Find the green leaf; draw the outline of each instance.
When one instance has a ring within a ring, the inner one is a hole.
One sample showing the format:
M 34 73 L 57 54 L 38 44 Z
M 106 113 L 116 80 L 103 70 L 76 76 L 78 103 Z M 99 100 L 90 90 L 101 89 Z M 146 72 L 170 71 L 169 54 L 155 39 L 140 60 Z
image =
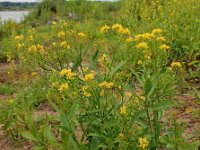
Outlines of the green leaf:
M 170 100 L 165 100 L 157 103 L 153 106 L 153 110 L 162 110 L 173 106 L 176 104 L 172 101 Z
M 193 60 L 195 61 L 190 61 L 192 62 L 188 63 L 188 66 L 195 65 L 193 64 L 200 63 L 200 61 L 196 60 Z
M 96 51 L 92 59 L 94 60 L 92 61 L 95 61 L 99 53 L 99 50 L 96 50 Z
M 150 92 L 152 88 L 152 82 L 148 77 L 145 82 L 145 88 L 144 86 L 145 90 L 145 95 L 148 95 Z
M 51 130 L 50 126 L 46 125 L 44 131 L 45 136 L 46 136 L 49 141 L 54 141 L 55 143 L 56 139 L 52 131 Z
M 87 136 L 90 136 L 98 138 L 103 141 L 106 141 L 107 138 L 103 135 L 96 133 L 91 133 Z
M 133 115 L 132 119 L 132 123 L 138 122 L 136 121 L 141 117 L 143 117 L 146 113 L 146 111 L 145 110 L 141 110 L 139 111 L 135 114 Z
M 116 67 L 112 69 L 109 75 L 109 77 L 112 77 L 123 65 L 127 62 L 121 61 Z
M 187 143 L 184 148 L 190 150 L 198 150 L 198 147 L 200 143 L 200 141 L 193 141 L 195 142 Z
M 35 136 L 28 131 L 26 132 L 22 132 L 21 135 L 25 138 L 30 140 L 33 141 L 37 142 L 38 140 Z
M 104 148 L 107 149 L 109 147 L 104 144 L 100 144 L 97 146 L 97 150 L 98 149 L 102 148 L 100 149 Z

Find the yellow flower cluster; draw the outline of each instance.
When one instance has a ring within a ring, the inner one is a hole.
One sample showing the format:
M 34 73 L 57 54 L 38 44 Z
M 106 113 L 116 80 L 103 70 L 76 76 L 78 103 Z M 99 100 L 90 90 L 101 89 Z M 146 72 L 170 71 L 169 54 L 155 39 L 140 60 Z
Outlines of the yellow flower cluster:
M 160 42 L 158 41 L 162 42 L 165 42 L 167 40 L 163 37 L 157 37 L 157 41 Z
M 144 137 L 145 138 L 141 138 L 143 137 L 139 138 L 138 143 L 139 143 L 139 147 L 143 149 L 144 150 L 148 147 L 149 143 L 149 141 Z
M 78 34 L 79 38 L 80 36 L 81 38 L 86 36 L 83 32 L 79 32 Z
M 99 63 L 102 64 L 106 64 L 108 61 L 108 56 L 105 54 L 103 54 L 98 60 Z
M 101 33 L 102 32 L 107 32 L 110 28 L 110 26 L 106 25 L 100 28 Z
M 143 34 L 139 34 L 135 36 L 135 38 L 137 41 L 141 39 L 147 40 L 151 39 L 155 37 L 154 34 L 150 33 L 145 33 Z
M 162 29 L 158 28 L 156 29 L 155 29 L 151 32 L 154 34 L 160 34 L 164 31 Z
M 82 87 L 83 95 L 86 97 L 90 97 L 91 95 L 92 94 L 87 91 L 89 88 L 89 86 L 87 85 Z
M 37 47 L 34 45 L 33 45 L 29 47 L 28 51 L 31 52 L 36 52 L 37 51 Z
M 20 41 L 24 40 L 24 36 L 22 35 L 18 35 L 14 37 L 15 40 Z
M 40 51 L 44 49 L 44 47 L 42 45 L 38 44 L 36 46 L 38 51 L 39 50 Z
M 28 38 L 29 41 L 32 42 L 34 41 L 34 39 L 33 35 L 30 35 Z
M 25 44 L 18 43 L 17 46 L 18 49 L 21 49 L 24 45 Z
M 66 35 L 64 31 L 59 31 L 61 32 L 58 32 L 57 36 L 60 38 L 64 37 Z
M 143 64 L 143 61 L 142 60 L 138 60 L 137 63 L 139 65 Z
M 123 28 L 121 24 L 115 23 L 117 24 L 112 25 L 112 29 L 115 30 L 117 30 Z
M 83 81 L 89 81 L 93 80 L 95 75 L 94 72 L 95 71 L 90 71 L 90 73 L 85 75 L 83 78 Z
M 125 95 L 128 99 L 129 98 L 132 96 L 132 93 L 128 91 L 126 93 L 125 91 Z
M 127 110 L 126 106 L 122 106 L 121 108 L 120 106 L 120 114 L 122 115 L 126 115 L 127 114 Z
M 170 47 L 165 44 L 164 44 L 159 47 L 160 49 L 165 51 L 166 50 L 170 49 Z
M 130 43 L 134 41 L 133 37 L 130 37 L 126 39 L 126 42 Z
M 33 71 L 35 72 L 31 72 L 31 76 L 33 77 L 37 77 L 38 76 L 37 72 Z
M 105 81 L 101 83 L 100 82 L 99 87 L 102 88 L 111 89 L 114 85 L 114 83 L 112 82 L 107 82 Z
M 28 52 L 37 52 L 45 50 L 44 49 L 44 47 L 42 45 L 38 44 L 36 45 L 32 45 L 28 48 Z
M 64 48 L 70 49 L 70 45 L 65 41 L 62 41 L 60 44 L 61 47 Z
M 72 72 L 71 69 L 64 69 L 62 70 L 61 70 L 59 74 L 61 77 L 66 76 L 67 76 L 67 79 L 74 79 L 74 78 L 76 75 L 76 73 Z
M 112 24 L 112 29 L 117 31 L 118 33 L 125 34 L 130 34 L 130 30 L 127 28 L 122 28 L 124 27 L 120 24 L 114 24 L 113 26 Z
M 182 64 L 179 62 L 173 61 L 170 66 L 172 69 L 181 69 L 182 68 Z
M 149 48 L 147 43 L 145 42 L 141 42 L 140 44 L 139 42 L 137 46 L 136 44 L 136 48 L 139 49 L 148 49 Z
M 130 34 L 131 33 L 129 29 L 127 28 L 122 28 L 118 30 L 119 33 L 124 34 Z
M 66 83 L 62 84 L 58 90 L 61 92 L 65 91 L 63 90 L 68 90 L 69 89 L 69 85 L 66 81 Z

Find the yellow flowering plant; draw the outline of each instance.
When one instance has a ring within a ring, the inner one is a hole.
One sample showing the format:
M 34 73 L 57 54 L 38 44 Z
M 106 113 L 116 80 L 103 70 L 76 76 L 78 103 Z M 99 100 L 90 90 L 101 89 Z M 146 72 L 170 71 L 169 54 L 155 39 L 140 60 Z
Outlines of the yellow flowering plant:
M 171 62 L 170 58 L 171 48 L 163 29 L 156 28 L 148 32 L 137 34 L 130 29 L 126 25 L 117 23 L 106 25 L 103 24 L 93 29 L 81 30 L 80 24 L 74 25 L 74 22 L 59 21 L 54 23 L 49 27 L 40 27 L 28 32 L 24 35 L 15 35 L 15 44 L 21 63 L 26 65 L 33 70 L 40 72 L 36 77 L 42 79 L 46 87 L 46 98 L 56 115 L 52 119 L 46 120 L 45 126 L 37 126 L 33 131 L 29 126 L 27 130 L 29 134 L 22 132 L 22 136 L 33 141 L 37 146 L 41 144 L 44 148 L 55 149 L 59 147 L 59 149 L 97 149 L 131 149 L 135 150 L 146 149 L 156 149 L 161 147 L 165 144 L 161 140 L 165 131 L 166 124 L 161 122 L 164 116 L 164 111 L 173 106 L 174 104 L 171 100 L 173 90 L 176 86 L 174 80 L 176 73 L 182 66 L 181 62 L 175 61 Z M 41 132 L 44 131 L 42 138 L 36 133 L 37 129 Z

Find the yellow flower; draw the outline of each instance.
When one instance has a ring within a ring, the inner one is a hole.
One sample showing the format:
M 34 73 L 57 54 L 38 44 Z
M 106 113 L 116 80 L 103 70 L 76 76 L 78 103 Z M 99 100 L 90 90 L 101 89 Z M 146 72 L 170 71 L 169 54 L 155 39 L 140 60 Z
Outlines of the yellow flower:
M 124 29 L 125 28 L 121 28 L 117 30 L 119 33 L 126 34 L 130 34 L 130 30 L 128 28 Z
M 145 33 L 140 36 L 144 39 L 150 39 L 154 38 L 154 35 L 150 33 Z
M 31 43 L 32 41 L 33 43 L 34 39 L 33 35 L 30 35 L 28 39 Z
M 78 36 L 83 37 L 87 36 L 82 32 L 80 32 L 79 31 Z
M 122 25 L 117 23 L 118 24 L 113 24 L 112 27 L 113 31 L 114 30 L 123 28 Z
M 140 101 L 141 100 L 145 100 L 145 96 L 139 96 Z
M 14 37 L 15 40 L 20 41 L 24 40 L 24 36 L 22 35 L 18 35 Z
M 136 44 L 136 48 L 137 48 L 140 49 L 138 48 L 144 49 L 148 49 L 148 44 L 146 42 L 143 42 L 139 43 L 137 46 Z
M 23 44 L 18 43 L 17 46 L 18 49 L 21 49 L 23 45 Z
M 89 86 L 87 85 L 82 87 L 83 95 L 86 97 L 90 97 L 91 95 L 92 94 L 87 91 L 89 88 Z
M 142 60 L 138 60 L 137 63 L 139 65 L 143 64 L 143 61 Z
M 133 37 L 130 37 L 126 39 L 126 43 L 127 41 L 129 43 L 134 41 Z
M 135 36 L 136 41 L 140 40 L 142 37 L 142 36 L 143 35 L 139 34 Z
M 135 38 L 137 41 L 141 39 L 151 39 L 155 37 L 152 33 L 145 33 L 143 34 L 139 34 L 135 36 Z
M 65 36 L 65 32 L 64 31 L 60 31 L 57 35 L 60 39 L 61 38 Z
M 69 89 L 69 85 L 66 81 L 66 83 L 62 84 L 58 90 L 61 92 L 65 90 L 68 90 Z
M 178 69 L 182 68 L 182 66 L 180 62 L 173 61 L 170 66 L 171 66 L 172 69 Z
M 56 25 L 58 23 L 54 21 L 53 20 L 52 25 Z
M 74 78 L 76 75 L 76 73 L 72 72 L 71 69 L 64 69 L 62 70 L 61 70 L 59 74 L 61 77 L 66 76 L 67 76 L 68 79 L 74 79 Z
M 141 138 L 143 137 L 139 138 L 138 143 L 139 143 L 139 147 L 143 149 L 143 150 L 147 148 L 149 144 L 149 141 L 144 137 L 145 138 Z
M 168 50 L 170 47 L 165 44 L 161 45 L 159 48 L 162 50 Z
M 53 42 L 52 45 L 54 47 L 56 47 L 56 42 Z
M 38 44 L 36 46 L 38 51 L 44 50 L 44 47 L 42 45 Z
M 163 37 L 157 37 L 157 41 L 165 42 L 167 40 Z
M 61 47 L 63 47 L 67 45 L 67 42 L 66 41 L 62 41 L 60 44 Z
M 114 85 L 114 83 L 112 82 L 107 82 L 105 81 L 99 84 L 100 89 L 101 88 L 105 88 L 109 89 L 113 87 Z
M 125 95 L 128 99 L 129 98 L 132 96 L 131 92 L 126 92 Z
M 90 97 L 92 95 L 88 92 L 84 92 L 83 95 L 86 97 Z
M 102 32 L 107 32 L 110 28 L 110 27 L 106 25 L 100 28 L 101 33 Z
M 68 45 L 66 41 L 62 41 L 60 44 L 61 47 L 69 49 L 70 47 L 69 43 Z
M 143 51 L 144 57 L 145 59 L 150 60 L 152 55 L 151 51 L 150 51 L 146 49 L 146 50 Z
M 29 47 L 28 51 L 31 52 L 36 52 L 37 51 L 37 47 L 34 45 L 33 45 Z
M 106 64 L 108 62 L 108 58 L 106 54 L 103 54 L 98 60 L 98 62 L 102 64 Z
M 88 74 L 87 74 L 83 77 L 83 81 L 90 81 L 94 79 L 94 71 L 92 71 Z
M 120 106 L 120 114 L 122 115 L 126 115 L 127 114 L 127 110 L 126 106 L 122 106 L 121 108 Z
M 155 29 L 151 32 L 154 34 L 159 34 L 163 32 L 163 30 L 159 28 Z
M 15 102 L 13 101 L 15 100 L 11 99 L 7 102 L 11 104 Z
M 31 75 L 33 77 L 37 77 L 38 76 L 37 72 L 32 72 Z

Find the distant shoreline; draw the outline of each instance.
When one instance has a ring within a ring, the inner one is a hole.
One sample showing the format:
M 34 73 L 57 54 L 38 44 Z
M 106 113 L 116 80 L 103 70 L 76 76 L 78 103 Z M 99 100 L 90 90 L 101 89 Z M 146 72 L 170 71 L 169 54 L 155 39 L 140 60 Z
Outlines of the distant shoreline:
M 31 9 L 1 9 L 0 12 L 15 11 L 17 12 L 18 11 L 29 11 L 33 10 L 33 8 Z
M 36 3 L 34 2 L 7 2 L 3 1 L 5 2 L 0 2 L 0 11 L 29 11 L 33 9 L 34 9 Z

